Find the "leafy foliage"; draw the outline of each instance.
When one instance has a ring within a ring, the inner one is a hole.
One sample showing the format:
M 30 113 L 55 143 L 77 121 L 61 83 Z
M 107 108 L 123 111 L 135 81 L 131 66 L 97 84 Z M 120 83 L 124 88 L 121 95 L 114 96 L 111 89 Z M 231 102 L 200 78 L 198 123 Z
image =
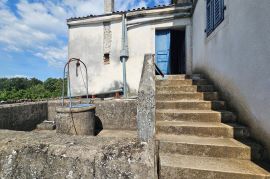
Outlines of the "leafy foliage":
M 0 101 L 16 100 L 25 99 L 32 99 L 30 100 L 41 99 L 52 98 L 61 97 L 62 85 L 63 84 L 62 79 L 49 78 L 45 81 L 43 82 L 35 78 L 28 79 L 26 78 L 0 78 Z

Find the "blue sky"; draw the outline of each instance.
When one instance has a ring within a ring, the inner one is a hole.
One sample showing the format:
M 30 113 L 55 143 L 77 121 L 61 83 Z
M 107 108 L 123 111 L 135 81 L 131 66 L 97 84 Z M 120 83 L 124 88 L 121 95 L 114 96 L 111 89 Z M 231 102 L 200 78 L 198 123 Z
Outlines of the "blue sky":
M 72 17 L 85 16 L 91 14 L 103 14 L 103 0 L 20 0 L 0 0 L 0 77 L 35 77 L 39 79 L 44 80 L 50 77 L 61 77 L 63 65 L 67 59 L 67 32 L 66 19 Z M 124 10 L 147 6 L 150 7 L 160 4 L 168 4 L 171 0 L 115 0 L 115 10 Z

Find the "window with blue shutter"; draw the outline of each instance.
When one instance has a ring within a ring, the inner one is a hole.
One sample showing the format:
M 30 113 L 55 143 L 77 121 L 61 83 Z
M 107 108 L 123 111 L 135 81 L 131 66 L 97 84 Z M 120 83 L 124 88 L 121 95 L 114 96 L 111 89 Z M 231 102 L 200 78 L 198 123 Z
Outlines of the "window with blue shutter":
M 224 19 L 224 0 L 207 0 L 206 3 L 206 30 L 207 35 L 210 35 L 215 29 Z

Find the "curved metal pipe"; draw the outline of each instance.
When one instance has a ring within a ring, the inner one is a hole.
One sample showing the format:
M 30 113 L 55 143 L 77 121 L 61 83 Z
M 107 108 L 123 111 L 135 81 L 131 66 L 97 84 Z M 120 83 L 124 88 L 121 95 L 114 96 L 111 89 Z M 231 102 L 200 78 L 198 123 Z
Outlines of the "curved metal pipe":
M 63 83 L 62 88 L 63 86 L 62 93 L 62 106 L 64 106 L 64 100 L 65 86 L 65 82 L 66 68 L 68 67 L 67 71 L 68 73 L 67 82 L 68 80 L 69 95 L 70 103 L 70 107 L 72 107 L 71 92 L 70 75 L 70 63 L 74 61 L 76 61 L 82 63 L 84 65 L 86 73 L 86 86 L 87 100 L 89 99 L 88 86 L 88 71 L 86 66 L 84 62 L 77 58 L 71 58 L 71 60 L 70 58 L 66 64 L 65 63 L 64 70 L 63 79 Z

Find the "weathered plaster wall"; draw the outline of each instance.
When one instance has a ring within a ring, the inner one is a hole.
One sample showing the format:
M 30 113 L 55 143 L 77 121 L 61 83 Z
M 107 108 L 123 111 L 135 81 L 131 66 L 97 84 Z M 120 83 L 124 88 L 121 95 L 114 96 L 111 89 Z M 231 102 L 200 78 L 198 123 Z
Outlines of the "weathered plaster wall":
M 29 131 L 35 129 L 37 124 L 38 124 L 47 119 L 48 107 L 47 102 L 33 102 L 29 103 L 9 104 L 4 105 L 0 105 L 0 129 L 7 129 L 16 130 Z
M 230 105 L 236 109 L 239 114 L 239 121 L 248 125 L 251 130 L 252 136 L 260 140 L 268 147 L 269 155 L 270 156 L 270 103 L 270 65 L 269 61 L 270 53 L 270 23 L 269 18 L 270 0 L 264 0 L 259 1 L 249 0 L 225 0 L 225 4 L 227 8 L 225 12 L 225 19 L 214 32 L 207 39 L 204 31 L 206 27 L 205 23 L 206 7 L 204 0 L 199 0 L 193 16 L 193 71 L 206 73 L 215 83 L 223 93 Z
M 154 163 L 155 157 L 153 141 L 149 143 L 140 143 L 137 139 L 125 138 L 78 136 L 73 136 L 42 132 L 20 132 L 0 130 L 0 178 L 20 178 L 24 179 L 33 178 L 59 178 L 76 179 L 83 178 L 92 179 L 117 178 L 121 179 L 132 178 L 142 178 L 153 179 L 155 175 Z
M 103 22 L 93 24 L 74 26 L 69 27 L 69 58 L 74 57 L 80 58 L 87 64 L 89 76 L 89 93 L 99 93 L 122 87 L 122 65 L 120 62 L 120 57 L 122 28 L 121 17 L 118 17 L 118 19 L 111 22 L 111 32 L 112 36 L 110 56 L 110 64 L 104 65 L 103 60 L 103 41 L 104 37 L 103 28 Z M 176 19 L 154 22 L 150 22 L 134 26 L 129 26 L 128 33 L 129 58 L 126 64 L 127 72 L 127 82 L 130 94 L 137 94 L 140 80 L 144 57 L 145 54 L 149 53 L 154 54 L 155 52 L 155 29 L 176 28 L 183 28 L 187 25 L 189 26 L 188 30 L 191 30 L 190 25 L 191 23 L 189 18 L 182 18 L 180 19 Z M 84 82 L 81 77 L 74 77 L 75 69 L 73 65 L 72 71 L 73 75 L 72 80 L 72 95 L 80 95 L 85 94 Z M 167 17 L 172 15 L 160 15 L 154 16 L 140 18 L 139 21 L 148 20 L 152 20 L 155 18 Z M 190 33 L 187 33 L 188 40 L 186 45 L 191 46 Z M 187 55 L 189 67 L 191 66 L 191 55 Z M 128 23 L 138 22 L 138 19 L 137 19 L 128 20 Z

